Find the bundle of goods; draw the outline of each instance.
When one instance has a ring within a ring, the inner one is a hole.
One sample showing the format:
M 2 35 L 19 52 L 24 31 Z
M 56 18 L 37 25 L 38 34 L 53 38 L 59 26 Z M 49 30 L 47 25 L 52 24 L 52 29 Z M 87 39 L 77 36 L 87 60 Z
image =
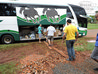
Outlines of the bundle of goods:
M 39 38 L 38 34 L 36 34 L 36 38 Z
M 30 35 L 30 39 L 35 39 L 35 34 L 33 30 Z
M 43 31 L 43 36 L 45 39 L 46 35 L 47 29 L 45 28 Z
M 56 36 L 61 36 L 62 34 L 62 32 L 58 29 L 56 29 Z

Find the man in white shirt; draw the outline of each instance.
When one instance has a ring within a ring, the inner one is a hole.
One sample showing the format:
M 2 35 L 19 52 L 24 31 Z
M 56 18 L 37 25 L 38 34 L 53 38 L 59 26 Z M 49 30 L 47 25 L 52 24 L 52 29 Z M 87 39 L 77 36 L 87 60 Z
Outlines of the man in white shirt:
M 54 45 L 53 44 L 53 38 L 56 31 L 54 27 L 53 27 L 51 23 L 50 25 L 47 29 L 47 33 L 49 45 L 50 46 Z

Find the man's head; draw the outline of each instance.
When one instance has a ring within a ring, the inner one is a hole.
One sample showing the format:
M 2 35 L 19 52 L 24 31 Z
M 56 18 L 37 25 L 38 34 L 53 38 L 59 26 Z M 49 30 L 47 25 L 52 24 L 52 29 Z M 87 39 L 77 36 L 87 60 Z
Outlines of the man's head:
M 95 17 L 98 22 L 98 13 L 96 13 Z
M 52 26 L 52 23 L 49 25 Z
M 68 26 L 70 23 L 71 25 L 71 20 L 69 18 L 67 21 Z

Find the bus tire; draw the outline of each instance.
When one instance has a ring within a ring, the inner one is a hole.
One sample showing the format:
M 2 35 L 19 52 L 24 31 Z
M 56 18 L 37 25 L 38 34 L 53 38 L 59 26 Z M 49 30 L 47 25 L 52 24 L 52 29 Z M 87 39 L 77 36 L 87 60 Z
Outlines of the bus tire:
M 10 44 L 14 42 L 14 38 L 10 35 L 4 35 L 2 38 L 2 43 L 5 44 Z

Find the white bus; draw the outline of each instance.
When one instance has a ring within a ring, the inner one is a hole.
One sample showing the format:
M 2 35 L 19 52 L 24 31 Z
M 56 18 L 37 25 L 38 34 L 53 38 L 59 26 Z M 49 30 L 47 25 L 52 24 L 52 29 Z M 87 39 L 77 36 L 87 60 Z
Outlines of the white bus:
M 0 39 L 2 43 L 9 44 L 14 42 L 15 41 L 32 40 L 38 39 L 38 28 L 39 24 L 42 24 L 43 36 L 42 38 L 45 38 L 46 32 L 47 27 L 52 23 L 53 25 L 56 29 L 56 38 L 61 37 L 62 37 L 62 33 L 63 25 L 67 26 L 66 21 L 67 19 L 71 19 L 72 20 L 72 24 L 74 24 L 78 29 L 80 37 L 81 36 L 85 36 L 87 33 L 87 20 L 86 13 L 84 9 L 85 8 L 83 8 L 79 6 L 69 4 L 65 5 L 53 5 L 37 4 L 27 3 L 11 2 L 0 2 Z

